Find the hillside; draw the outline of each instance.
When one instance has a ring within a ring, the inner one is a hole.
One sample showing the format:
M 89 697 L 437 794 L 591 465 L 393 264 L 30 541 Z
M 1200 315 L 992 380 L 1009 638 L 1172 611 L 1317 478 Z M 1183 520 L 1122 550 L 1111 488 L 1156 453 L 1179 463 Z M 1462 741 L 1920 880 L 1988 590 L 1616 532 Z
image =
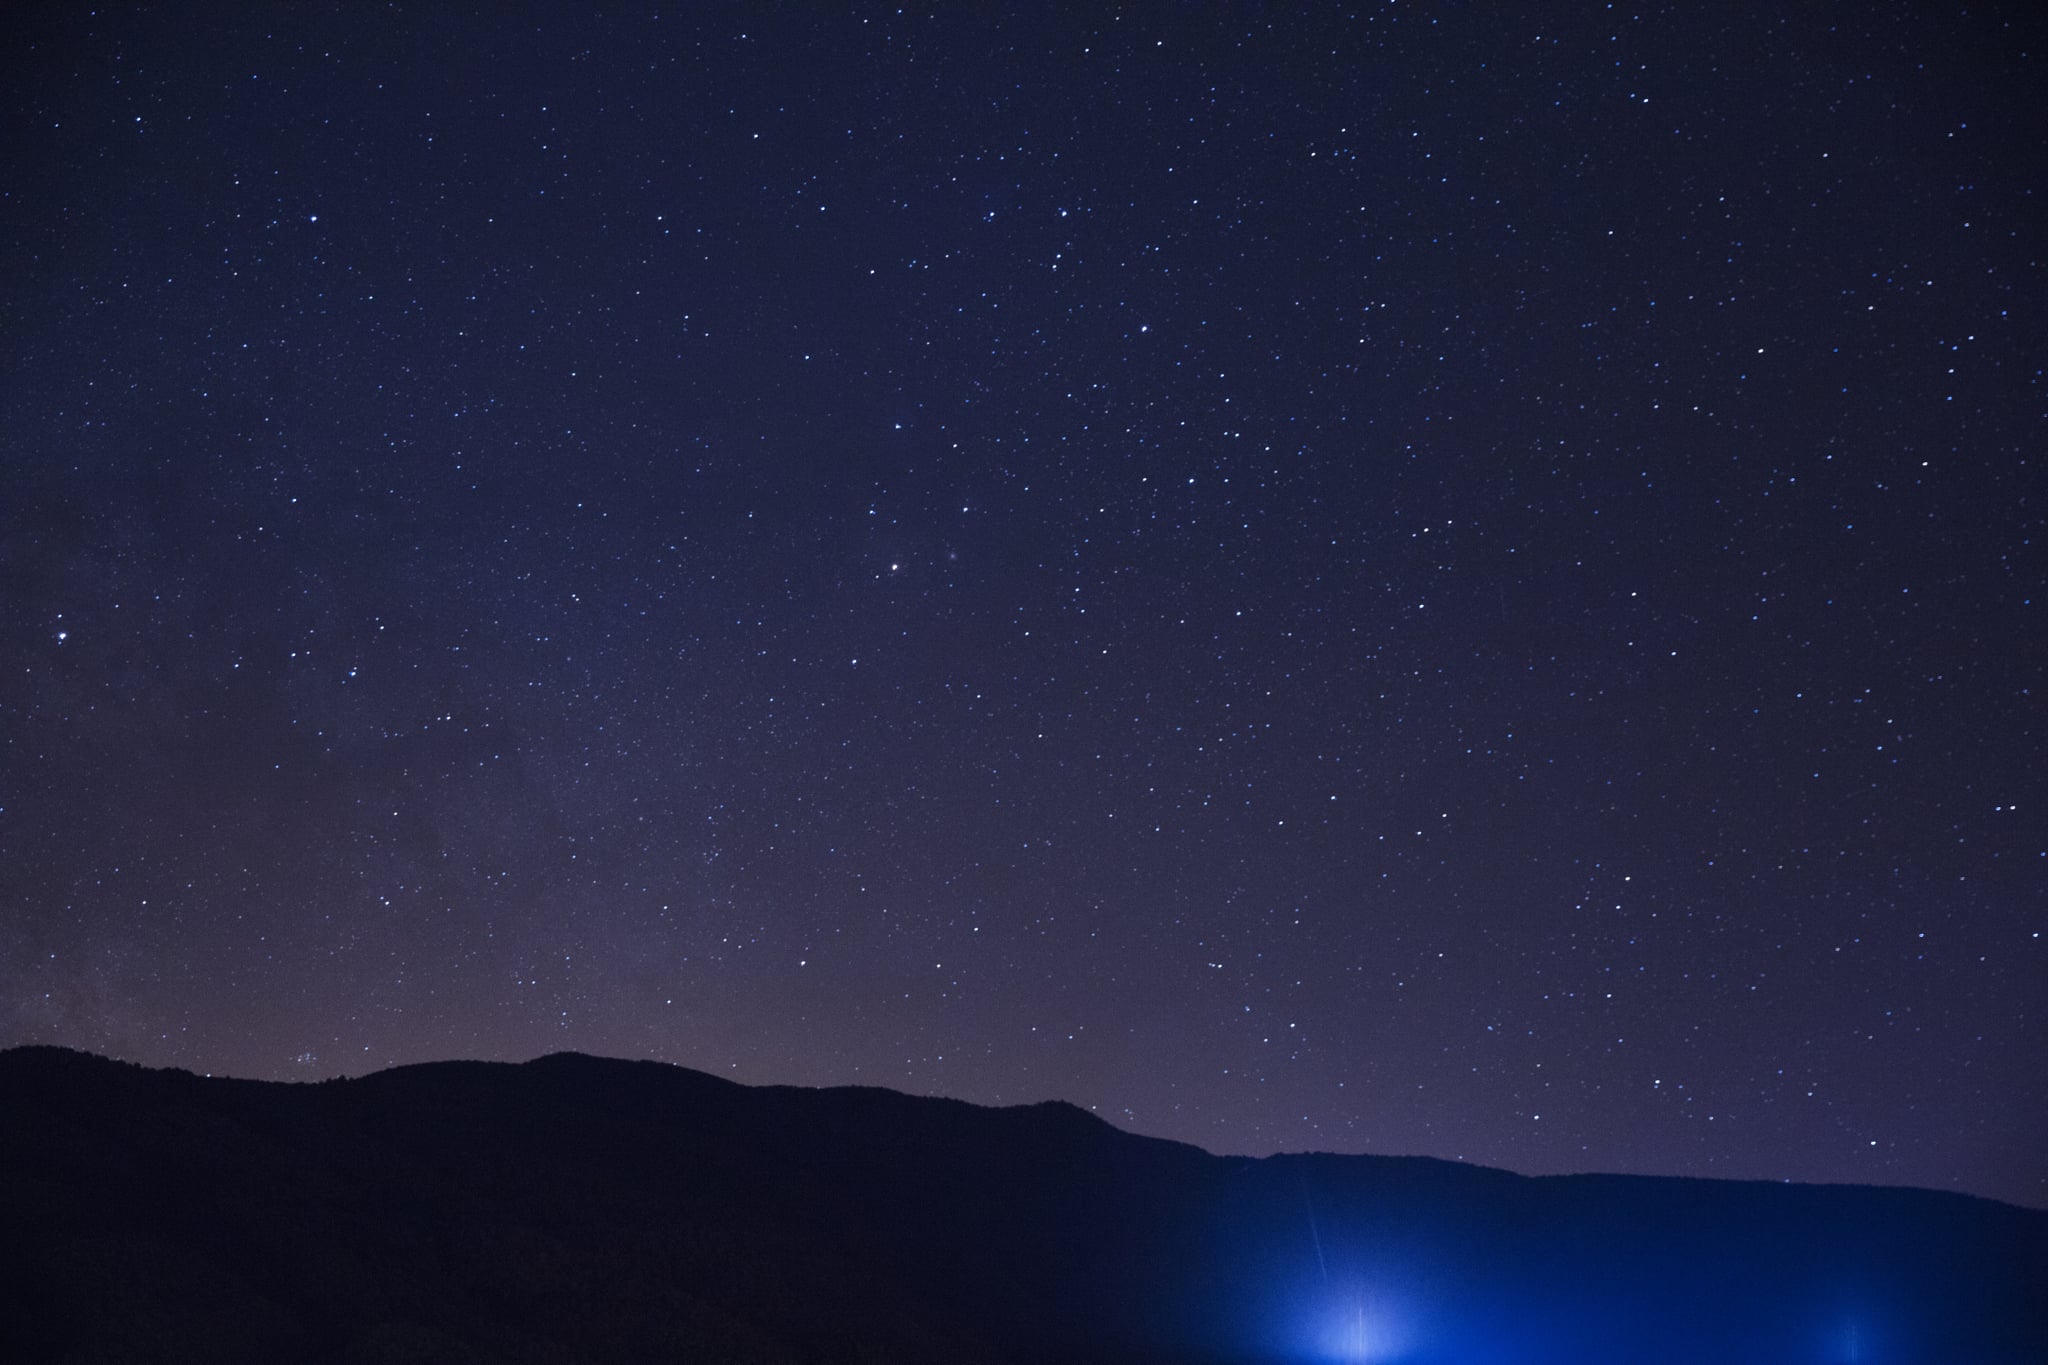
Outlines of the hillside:
M 559 1054 L 526 1064 L 439 1063 L 305 1086 L 201 1078 L 47 1048 L 0 1052 L 0 1359 L 29 1361 L 541 1361 L 846 1362 L 1454 1361 L 2037 1362 L 2048 1358 L 2048 1214 L 1940 1192 L 1587 1176 L 1539 1179 L 1421 1159 L 1315 1156 L 1238 1159 L 1123 1133 L 1069 1105 L 991 1109 L 870 1089 L 748 1088 L 676 1067 Z

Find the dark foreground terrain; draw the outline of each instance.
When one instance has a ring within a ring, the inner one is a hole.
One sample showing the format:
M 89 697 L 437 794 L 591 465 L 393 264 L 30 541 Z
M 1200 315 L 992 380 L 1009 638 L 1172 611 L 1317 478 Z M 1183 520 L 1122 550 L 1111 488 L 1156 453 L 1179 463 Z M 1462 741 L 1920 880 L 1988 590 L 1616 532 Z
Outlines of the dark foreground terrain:
M 1241 1160 L 1123 1133 L 1064 1104 L 995 1110 L 880 1091 L 747 1088 L 678 1068 L 559 1054 L 521 1066 L 450 1062 L 307 1086 L 206 1079 L 42 1047 L 0 1052 L 0 1360 L 15 1361 L 932 1362 L 1240 1361 L 1569 1362 L 1913 1362 L 1994 1365 L 2048 1360 L 2048 1214 L 1938 1192 L 1601 1177 L 1534 1179 L 1427 1160 L 1320 1156 Z

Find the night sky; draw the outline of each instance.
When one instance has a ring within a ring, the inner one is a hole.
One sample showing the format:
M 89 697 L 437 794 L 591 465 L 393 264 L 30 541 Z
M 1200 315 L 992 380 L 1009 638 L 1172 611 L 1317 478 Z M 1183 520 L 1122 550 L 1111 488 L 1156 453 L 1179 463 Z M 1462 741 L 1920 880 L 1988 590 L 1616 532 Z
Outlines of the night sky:
M 664 10 L 579 16 L 568 6 L 53 6 L 9 20 L 0 116 L 0 1044 L 51 1042 L 210 1073 L 306 1080 L 452 1056 L 512 1060 L 563 1049 L 674 1061 L 748 1082 L 868 1083 L 989 1103 L 1067 1098 L 1124 1127 L 1224 1150 L 1420 1153 L 1516 1168 L 1921 1184 L 2048 1204 L 2048 781 L 2044 781 L 2044 27 L 2025 5 L 1386 5 L 1342 7 Z

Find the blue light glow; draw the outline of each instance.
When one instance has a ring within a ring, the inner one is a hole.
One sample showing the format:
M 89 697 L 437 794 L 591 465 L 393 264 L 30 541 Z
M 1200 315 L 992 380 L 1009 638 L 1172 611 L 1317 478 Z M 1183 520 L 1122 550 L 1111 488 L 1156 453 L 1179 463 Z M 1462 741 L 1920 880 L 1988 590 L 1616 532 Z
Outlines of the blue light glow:
M 1840 1325 L 1833 1333 L 1827 1358 L 1829 1365 L 1868 1365 L 1877 1358 L 1871 1349 L 1868 1330 L 1860 1321 L 1850 1320 Z
M 1383 1293 L 1361 1290 L 1333 1296 L 1319 1307 L 1312 1346 L 1316 1359 L 1348 1365 L 1374 1365 L 1401 1360 L 1416 1345 L 1412 1318 L 1400 1312 Z

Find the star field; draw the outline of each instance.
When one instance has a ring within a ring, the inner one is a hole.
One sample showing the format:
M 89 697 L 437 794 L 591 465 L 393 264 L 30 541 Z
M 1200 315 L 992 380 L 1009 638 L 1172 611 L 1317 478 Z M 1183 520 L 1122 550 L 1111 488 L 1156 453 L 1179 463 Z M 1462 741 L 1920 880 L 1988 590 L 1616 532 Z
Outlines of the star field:
M 1127 1127 L 1221 1150 L 1422 1153 L 1510 1167 L 1920 1184 L 2048 1205 L 2048 834 L 2042 760 L 2042 30 L 2018 7 L 1476 9 L 1394 4 L 1342 8 L 902 13 L 181 7 L 46 13 L 13 43 L 0 96 L 0 1043 L 54 1042 L 214 1073 L 308 1079 L 442 1057 L 522 1058 L 559 1049 L 670 1060 L 752 1082 L 869 1083 L 994 1103 L 1064 1097 Z

